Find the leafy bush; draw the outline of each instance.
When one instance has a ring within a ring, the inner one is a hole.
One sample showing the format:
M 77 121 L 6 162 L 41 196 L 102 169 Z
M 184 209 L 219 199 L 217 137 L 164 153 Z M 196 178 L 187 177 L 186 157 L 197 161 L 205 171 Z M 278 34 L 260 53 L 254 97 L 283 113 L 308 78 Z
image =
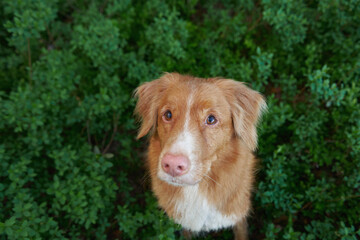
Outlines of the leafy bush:
M 360 2 L 352 0 L 287 1 L 283 0 L 250 1 L 246 0 L 220 1 L 100 0 L 71 1 L 45 0 L 0 1 L 0 210 L 0 239 L 180 239 L 180 227 L 171 222 L 157 206 L 148 186 L 148 178 L 144 166 L 145 141 L 135 141 L 137 126 L 132 115 L 134 104 L 131 93 L 140 83 L 159 77 L 162 73 L 175 71 L 203 77 L 222 76 L 243 81 L 266 95 L 269 109 L 260 126 L 259 147 L 257 153 L 260 159 L 257 183 L 253 199 L 253 213 L 249 220 L 251 239 L 356 239 L 360 237 L 360 107 Z M 221 232 L 199 235 L 199 239 L 232 239 L 232 234 L 228 229 Z

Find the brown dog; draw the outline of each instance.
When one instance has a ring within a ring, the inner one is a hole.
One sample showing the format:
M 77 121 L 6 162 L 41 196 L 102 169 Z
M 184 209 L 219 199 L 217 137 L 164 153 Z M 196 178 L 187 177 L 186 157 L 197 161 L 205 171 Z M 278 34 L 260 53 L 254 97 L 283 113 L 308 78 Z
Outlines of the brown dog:
M 215 78 L 205 79 L 172 73 L 167 73 L 159 79 L 145 83 L 136 89 L 135 94 L 138 98 L 135 112 L 142 118 L 142 124 L 138 135 L 139 139 L 150 132 L 151 137 L 148 152 L 148 162 L 152 183 L 152 188 L 157 198 L 160 206 L 165 210 L 167 214 L 186 229 L 192 232 L 215 230 L 230 227 L 234 227 L 236 239 L 246 239 L 246 217 L 250 208 L 250 199 L 253 181 L 255 160 L 253 153 L 257 145 L 257 137 L 256 124 L 266 104 L 261 94 L 248 88 L 242 83 L 227 79 Z

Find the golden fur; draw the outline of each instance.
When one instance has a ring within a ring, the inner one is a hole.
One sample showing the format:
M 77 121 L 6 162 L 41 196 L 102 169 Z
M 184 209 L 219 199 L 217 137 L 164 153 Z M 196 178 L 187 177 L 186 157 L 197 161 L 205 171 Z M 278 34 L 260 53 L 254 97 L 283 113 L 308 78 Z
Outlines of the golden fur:
M 190 162 L 197 168 L 192 170 L 189 181 L 198 186 L 198 194 L 205 198 L 207 203 L 223 216 L 234 216 L 238 225 L 234 228 L 236 239 L 246 239 L 246 223 L 245 218 L 250 208 L 250 200 L 254 174 L 254 168 L 256 160 L 253 153 L 257 145 L 256 125 L 259 118 L 266 105 L 263 97 L 257 92 L 252 90 L 242 83 L 227 79 L 215 78 L 205 79 L 174 73 L 168 73 L 156 80 L 145 83 L 136 89 L 135 94 L 138 98 L 137 105 L 135 111 L 142 120 L 142 124 L 138 134 L 138 139 L 150 133 L 150 141 L 147 160 L 152 182 L 152 188 L 158 200 L 160 207 L 164 209 L 169 216 L 175 220 L 181 218 L 184 213 L 177 208 L 179 201 L 184 201 L 184 189 L 188 183 L 181 180 L 175 179 L 180 186 L 176 185 L 159 178 L 158 174 L 161 168 L 159 163 L 164 153 L 169 151 L 180 134 L 186 130 L 186 134 L 191 134 L 191 139 L 195 140 L 195 146 L 191 146 L 193 155 Z M 210 113 L 219 121 L 213 126 L 209 126 L 205 122 Z M 170 122 L 163 122 L 163 116 L 167 109 L 171 111 L 173 116 Z M 187 129 L 183 130 L 186 121 Z

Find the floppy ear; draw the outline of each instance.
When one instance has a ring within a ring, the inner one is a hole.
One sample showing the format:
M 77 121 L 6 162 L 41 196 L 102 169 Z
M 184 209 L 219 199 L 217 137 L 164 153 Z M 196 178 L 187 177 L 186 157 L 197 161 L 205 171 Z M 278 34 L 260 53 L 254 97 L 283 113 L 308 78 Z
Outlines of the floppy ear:
M 262 113 L 266 108 L 266 104 L 263 96 L 259 93 L 249 88 L 243 83 L 228 79 L 219 79 L 217 82 L 218 86 L 223 90 L 231 108 L 231 112 L 233 123 L 233 125 L 236 135 L 242 139 L 250 150 L 254 151 L 257 146 L 257 135 L 256 126 L 259 119 Z
M 144 83 L 137 88 L 134 92 L 134 94 L 138 99 L 135 110 L 135 114 L 139 117 L 142 123 L 140 129 L 138 133 L 137 138 L 138 139 L 142 137 L 156 129 L 157 117 L 157 111 L 159 106 L 160 99 L 164 90 L 169 86 L 169 82 L 177 79 L 179 75 L 175 73 L 165 73 L 163 76 L 156 80 L 149 82 Z
M 134 94 L 138 99 L 135 109 L 135 114 L 138 116 L 142 123 L 140 129 L 138 133 L 137 138 L 138 139 L 146 135 L 150 130 L 154 129 L 157 121 L 157 112 L 158 92 L 158 83 L 159 80 L 144 83 L 135 90 Z

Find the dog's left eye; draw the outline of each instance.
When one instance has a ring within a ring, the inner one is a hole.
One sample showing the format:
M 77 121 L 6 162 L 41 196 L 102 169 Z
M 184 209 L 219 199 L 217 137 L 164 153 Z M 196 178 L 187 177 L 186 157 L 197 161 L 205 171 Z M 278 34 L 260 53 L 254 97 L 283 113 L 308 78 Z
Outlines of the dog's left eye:
M 209 125 L 213 125 L 217 123 L 218 122 L 216 118 L 214 117 L 216 116 L 210 115 L 209 115 L 206 120 L 206 124 Z
M 171 111 L 169 110 L 168 110 L 164 113 L 163 118 L 167 121 L 171 121 L 172 115 Z

